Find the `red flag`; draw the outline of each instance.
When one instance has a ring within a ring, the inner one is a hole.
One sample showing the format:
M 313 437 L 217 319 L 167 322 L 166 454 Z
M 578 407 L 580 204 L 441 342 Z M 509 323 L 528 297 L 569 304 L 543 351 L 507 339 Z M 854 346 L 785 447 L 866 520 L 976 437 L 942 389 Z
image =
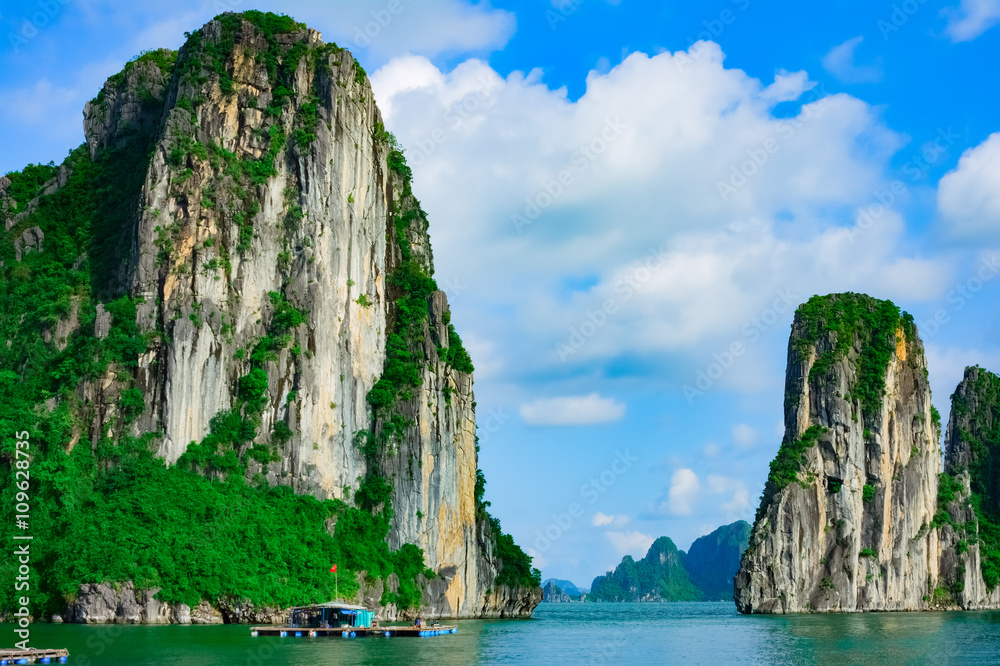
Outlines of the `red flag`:
M 337 572 L 337 566 L 338 565 L 334 564 L 330 571 L 331 572 Z

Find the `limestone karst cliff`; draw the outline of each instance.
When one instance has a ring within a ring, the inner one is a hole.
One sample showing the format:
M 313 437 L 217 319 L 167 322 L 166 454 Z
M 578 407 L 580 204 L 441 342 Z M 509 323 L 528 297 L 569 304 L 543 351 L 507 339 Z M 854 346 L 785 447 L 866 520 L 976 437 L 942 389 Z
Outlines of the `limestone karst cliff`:
M 952 525 L 954 521 L 939 505 L 939 490 L 950 486 L 950 477 L 942 477 L 940 417 L 932 405 L 924 350 L 912 318 L 891 303 L 853 293 L 812 298 L 796 312 L 789 343 L 785 398 L 785 436 L 771 468 L 746 552 L 734 583 L 737 608 L 743 613 L 780 613 L 818 611 L 926 610 L 963 604 L 956 583 L 956 549 L 963 551 L 962 561 L 974 559 Z M 979 604 L 988 598 L 977 566 L 960 569 Z M 952 507 L 957 519 L 965 509 L 959 503 Z
M 177 495 L 177 506 L 201 507 L 193 499 L 210 479 L 234 503 L 255 501 L 266 512 L 283 502 L 303 510 L 284 517 L 316 543 L 290 566 L 337 557 L 352 567 L 345 588 L 387 616 L 496 617 L 529 614 L 542 597 L 529 560 L 486 512 L 478 460 L 472 364 L 452 323 L 447 298 L 435 285 L 427 219 L 410 188 L 411 175 L 399 146 L 383 126 L 366 74 L 350 53 L 287 17 L 247 12 L 221 15 L 190 35 L 182 50 L 146 52 L 113 77 L 84 109 L 86 144 L 59 167 L 35 165 L 0 182 L 5 306 L 14 315 L 3 317 L 2 381 L 19 395 L 3 429 L 32 431 L 41 457 L 62 470 L 60 478 L 42 477 L 39 493 L 52 503 L 50 529 L 98 538 L 103 530 L 122 529 L 90 519 L 128 493 L 142 494 L 141 476 L 192 488 Z M 208 601 L 226 612 L 234 604 L 283 605 L 281 574 L 260 564 L 260 589 L 207 579 L 191 582 L 181 550 L 196 549 L 188 535 L 177 541 L 148 536 L 160 559 L 137 555 L 138 566 L 95 556 L 70 570 L 56 560 L 52 582 L 42 582 L 47 612 L 83 594 L 69 584 L 124 583 L 133 579 L 137 597 L 150 598 L 162 587 L 165 601 L 189 608 Z M 264 526 L 247 525 L 242 536 L 206 507 L 200 544 L 245 543 L 247 548 L 269 548 Z M 328 561 L 320 576 L 305 572 L 295 582 L 317 600 L 332 592 Z M 182 526 L 166 506 L 133 519 Z M 145 450 L 167 464 L 166 469 L 144 462 Z M 117 535 L 110 553 L 129 549 Z M 60 501 L 70 510 L 55 519 Z
M 979 367 L 969 367 L 952 397 L 951 411 L 945 439 L 945 474 L 941 477 L 938 512 L 935 521 L 942 533 L 942 578 L 936 590 L 939 602 L 967 609 L 1000 608 L 1000 377 Z

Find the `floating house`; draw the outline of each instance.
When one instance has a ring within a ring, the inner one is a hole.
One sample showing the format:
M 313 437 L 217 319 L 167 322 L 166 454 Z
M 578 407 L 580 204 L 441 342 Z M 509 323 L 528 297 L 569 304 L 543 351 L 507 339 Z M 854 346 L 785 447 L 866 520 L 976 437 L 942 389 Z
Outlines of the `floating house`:
M 251 627 L 251 636 L 297 637 L 304 638 L 340 636 L 346 638 L 384 636 L 382 637 L 426 637 L 458 634 L 458 628 L 454 626 L 443 626 L 436 624 L 430 628 L 425 625 L 401 626 L 373 626 L 373 612 L 361 606 L 337 601 L 291 609 L 289 626 L 259 626 Z
M 349 604 L 341 602 L 328 602 L 322 604 L 291 608 L 290 627 L 295 629 L 338 628 L 367 628 L 372 626 L 373 612 L 368 610 L 364 606 Z

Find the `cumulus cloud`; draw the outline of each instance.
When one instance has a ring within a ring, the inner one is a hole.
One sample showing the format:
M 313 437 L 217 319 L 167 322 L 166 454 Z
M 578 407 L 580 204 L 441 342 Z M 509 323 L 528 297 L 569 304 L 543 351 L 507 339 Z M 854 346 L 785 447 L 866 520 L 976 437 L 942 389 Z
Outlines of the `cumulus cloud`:
M 675 471 L 672 477 L 666 500 L 660 504 L 660 511 L 675 516 L 687 516 L 693 514 L 695 502 L 699 494 L 701 487 L 697 474 L 692 470 L 687 468 L 683 468 Z
M 732 427 L 731 432 L 734 443 L 740 448 L 751 448 L 758 442 L 758 432 L 752 427 L 747 424 L 739 424 Z
M 981 144 L 963 153 L 956 169 L 948 173 L 940 180 L 938 192 L 938 209 L 950 231 L 956 237 L 967 238 L 996 237 L 1000 229 L 1000 132 L 991 135 Z
M 619 555 L 631 555 L 635 558 L 639 558 L 645 555 L 655 538 L 637 531 L 627 532 L 609 531 L 604 534 Z
M 622 356 L 663 361 L 670 353 L 686 375 L 774 301 L 778 290 L 793 286 L 794 305 L 821 291 L 864 290 L 892 299 L 932 299 L 952 268 L 945 260 L 903 256 L 906 223 L 894 209 L 863 223 L 847 212 L 876 203 L 873 193 L 885 188 L 884 171 L 903 139 L 886 127 L 875 109 L 848 94 L 828 95 L 803 72 L 781 72 L 765 83 L 725 66 L 719 45 L 700 41 L 687 52 L 630 55 L 606 73 L 590 72 L 585 94 L 571 102 L 565 89 L 550 89 L 537 71 L 500 76 L 485 62 L 469 60 L 445 72 L 423 57 L 399 58 L 375 73 L 372 81 L 387 123 L 404 144 L 415 175 L 415 188 L 430 216 L 438 272 L 468 287 L 454 309 L 465 330 L 494 342 L 503 377 L 568 375 L 567 368 L 593 368 Z M 759 368 L 734 368 L 720 383 L 739 390 L 759 390 L 768 373 Z M 774 106 L 791 100 L 800 107 L 791 118 L 774 116 Z M 637 361 L 633 366 L 644 372 L 653 366 Z M 667 377 L 683 385 L 687 377 Z
M 962 0 L 958 6 L 945 8 L 941 12 L 948 20 L 945 31 L 953 42 L 960 42 L 971 41 L 1000 21 L 1000 0 Z
M 624 515 L 607 515 L 602 512 L 597 512 L 592 519 L 592 525 L 599 527 L 615 527 L 617 528 L 625 526 L 629 521 L 628 517 Z
M 703 484 L 693 469 L 683 468 L 675 471 L 671 478 L 670 484 L 663 497 L 655 503 L 647 517 L 664 516 L 721 515 L 727 520 L 746 519 L 752 514 L 754 508 L 751 503 L 749 490 L 741 480 L 718 474 L 709 474 Z
M 748 519 L 754 509 L 750 502 L 750 494 L 745 484 L 740 480 L 714 474 L 707 477 L 707 487 L 715 495 L 722 495 L 726 500 L 719 506 L 719 510 L 730 520 L 741 519 Z
M 619 420 L 625 415 L 626 405 L 611 398 L 604 398 L 596 393 L 584 396 L 571 396 L 537 400 L 521 406 L 520 413 L 525 422 L 531 425 L 589 425 L 613 422 Z
M 547 558 L 541 553 L 532 548 L 527 548 L 527 553 L 532 559 L 532 566 L 540 570 L 545 568 L 547 566 L 548 562 Z
M 856 83 L 875 82 L 882 79 L 882 71 L 879 65 L 858 66 L 855 61 L 855 50 L 863 41 L 863 36 L 857 36 L 836 46 L 825 55 L 822 61 L 823 67 L 840 80 L 846 83 Z

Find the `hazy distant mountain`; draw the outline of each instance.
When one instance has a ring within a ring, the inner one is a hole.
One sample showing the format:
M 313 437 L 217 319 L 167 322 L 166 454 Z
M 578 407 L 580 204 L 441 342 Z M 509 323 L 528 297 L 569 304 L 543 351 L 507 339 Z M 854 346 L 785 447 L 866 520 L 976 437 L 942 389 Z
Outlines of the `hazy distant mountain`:
M 707 535 L 695 540 L 687 553 L 681 552 L 681 560 L 693 584 L 701 590 L 705 600 L 711 601 L 720 600 L 728 601 L 733 599 L 733 581 L 740 564 L 741 555 L 748 545 L 751 526 L 742 520 L 719 528 Z
M 697 601 L 703 598 L 702 592 L 692 583 L 682 563 L 680 553 L 671 539 L 667 537 L 660 537 L 652 545 L 644 558 L 636 563 L 631 556 L 626 556 L 614 571 L 594 579 L 588 600 L 599 601 Z
M 543 581 L 542 585 L 543 589 L 548 583 L 553 583 L 560 588 L 562 592 L 572 597 L 577 597 L 589 593 L 589 589 L 581 588 L 577 587 L 573 582 L 567 580 L 550 578 Z
M 733 599 L 733 579 L 739 567 L 741 555 L 747 547 L 751 526 L 743 520 L 716 529 L 710 534 L 699 538 L 692 545 L 689 552 L 679 551 L 669 537 L 661 537 L 655 541 L 643 559 L 637 562 L 627 555 L 614 571 L 594 579 L 588 601 L 713 601 Z

